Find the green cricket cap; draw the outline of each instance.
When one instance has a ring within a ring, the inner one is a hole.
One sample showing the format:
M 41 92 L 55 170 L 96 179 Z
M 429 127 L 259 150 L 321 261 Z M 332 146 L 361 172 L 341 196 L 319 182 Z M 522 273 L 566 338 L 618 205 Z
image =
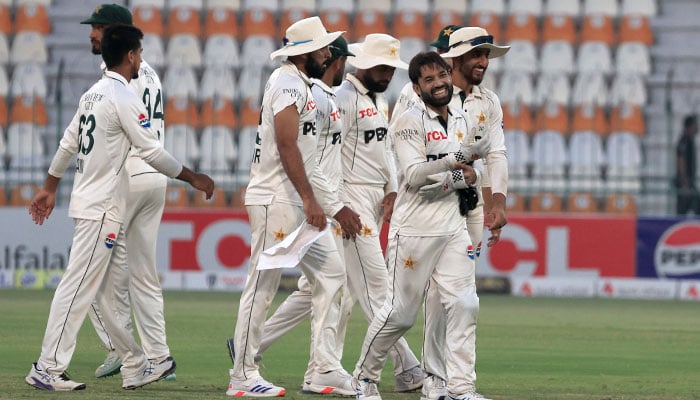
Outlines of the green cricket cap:
M 104 4 L 95 8 L 91 16 L 87 19 L 81 22 L 81 24 L 122 24 L 133 25 L 131 12 L 125 7 L 115 4 Z
M 337 58 L 343 56 L 354 56 L 354 54 L 349 51 L 347 41 L 341 36 L 340 36 L 329 44 L 329 49 L 333 58 Z
M 429 44 L 430 46 L 435 47 L 439 49 L 449 49 L 449 39 L 451 34 L 462 27 L 458 25 L 448 25 L 441 29 L 438 35 L 437 39 Z

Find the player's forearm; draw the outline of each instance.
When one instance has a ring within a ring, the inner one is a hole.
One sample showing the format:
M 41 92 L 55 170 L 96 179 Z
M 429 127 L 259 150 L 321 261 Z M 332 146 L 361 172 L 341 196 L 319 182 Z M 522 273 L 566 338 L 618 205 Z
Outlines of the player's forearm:
M 451 171 L 455 168 L 454 155 L 451 155 L 440 159 L 428 162 L 426 161 L 410 165 L 406 168 L 405 175 L 409 186 L 416 188 L 420 187 L 432 182 L 428 178 L 428 176 L 445 172 Z
M 58 185 L 60 181 L 60 177 L 57 177 L 50 174 L 48 174 L 44 182 L 44 184 L 43 189 L 50 193 L 56 193 Z

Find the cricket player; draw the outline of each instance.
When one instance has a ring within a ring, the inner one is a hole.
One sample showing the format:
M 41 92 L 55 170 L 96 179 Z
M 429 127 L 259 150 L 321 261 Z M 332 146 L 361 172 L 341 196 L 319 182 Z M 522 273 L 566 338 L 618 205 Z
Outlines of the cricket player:
M 337 100 L 345 135 L 342 148 L 343 180 L 342 200 L 360 214 L 363 225 L 362 233 L 354 241 L 344 240 L 344 253 L 349 287 L 353 298 L 358 301 L 367 320 L 371 321 L 384 302 L 389 289 L 387 269 L 379 238 L 382 221 L 389 222 L 397 189 L 394 168 L 389 156 L 390 146 L 388 139 L 388 103 L 382 93 L 387 89 L 396 68 L 407 69 L 407 64 L 400 59 L 400 41 L 387 34 L 368 34 L 363 43 L 350 44 L 350 49 L 356 56 L 348 59 L 348 63 L 357 69 L 354 73 L 349 73 L 336 92 Z M 391 354 L 395 378 L 395 391 L 401 392 L 412 391 L 422 386 L 424 375 L 415 356 L 403 337 L 392 347 Z
M 397 198 L 390 228 L 387 255 L 391 293 L 369 327 L 354 373 L 358 386 L 358 399 L 381 400 L 376 384 L 389 349 L 413 324 L 429 282 L 434 282 L 447 315 L 446 352 L 447 385 L 450 398 L 464 400 L 474 398 L 470 385 L 471 361 L 475 351 L 469 339 L 475 332 L 478 309 L 474 273 L 475 267 L 474 260 L 467 255 L 467 248 L 471 244 L 454 191 L 477 184 L 477 173 L 466 162 L 482 151 L 477 141 L 471 146 L 459 141 L 459 137 L 469 131 L 468 118 L 459 110 L 449 106 L 453 90 L 448 64 L 435 52 L 417 54 L 409 64 L 409 77 L 426 108 L 412 107 L 391 127 L 390 132 L 394 144 L 400 190 Z M 429 200 L 419 192 L 421 187 L 431 185 L 438 179 L 446 183 L 437 189 L 439 193 Z
M 148 358 L 158 361 L 171 356 L 166 340 L 163 299 L 155 259 L 158 231 L 164 207 L 167 178 L 143 161 L 136 151 L 131 151 L 126 161 L 125 167 L 129 177 L 129 193 L 124 224 L 127 253 L 126 263 L 115 267 L 117 291 L 121 293 L 116 299 L 116 313 L 101 313 L 98 304 L 94 302 L 88 314 L 99 337 L 110 351 L 105 360 L 96 370 L 95 376 L 99 378 L 119 373 L 121 362 L 115 351 L 105 327 L 104 318 L 118 318 L 126 324 L 126 329 L 132 331 L 130 298 L 133 305 L 134 317 L 144 351 Z M 146 105 L 147 114 L 160 142 L 164 141 L 164 99 L 160 80 L 156 72 L 146 61 L 142 59 L 138 78 L 130 80 L 129 86 Z M 102 4 L 95 9 L 90 17 L 80 23 L 91 25 L 90 39 L 93 54 L 101 54 L 100 44 L 103 31 L 108 25 L 118 23 L 132 25 L 132 16 L 128 9 L 116 4 Z
M 329 45 L 331 56 L 322 79 L 311 78 L 313 96 L 317 106 L 317 130 L 319 137 L 317 148 L 317 163 L 329 181 L 331 192 L 339 192 L 342 184 L 342 167 L 340 154 L 343 137 L 340 114 L 335 103 L 335 95 L 332 87 L 337 86 L 342 82 L 347 57 L 355 56 L 348 49 L 347 41 L 341 35 Z M 298 289 L 288 296 L 271 317 L 265 321 L 258 359 L 278 339 L 311 315 L 312 301 L 311 285 L 303 274 L 298 281 Z M 354 303 L 345 286 L 338 307 L 335 356 L 338 361 L 342 358 L 344 341 L 347 324 Z M 326 385 L 322 376 L 315 374 L 315 363 L 313 355 L 315 344 L 312 337 L 311 356 L 302 387 L 302 393 L 331 394 L 339 394 L 336 387 Z M 343 243 L 342 230 L 338 227 L 332 232 L 342 261 L 343 257 Z M 354 389 L 348 395 L 355 395 Z
M 252 230 L 250 265 L 246 284 L 241 297 L 234 338 L 236 354 L 227 392 L 228 396 L 272 397 L 285 395 L 286 390 L 267 381 L 260 374 L 255 358 L 259 351 L 265 317 L 279 285 L 281 274 L 279 269 L 257 270 L 260 253 L 283 239 L 303 222 L 322 230 L 326 228 L 326 215 L 332 215 L 348 235 L 356 235 L 361 228 L 359 215 L 341 203 L 336 194 L 329 190 L 330 186 L 317 163 L 317 104 L 311 89 L 311 78 L 322 78 L 331 55 L 328 47 L 342 32 L 327 33 L 319 17 L 311 17 L 295 22 L 286 30 L 284 46 L 270 55 L 271 59 L 286 56 L 287 60 L 271 74 L 264 91 L 260 123 L 253 155 L 250 181 L 246 191 L 245 202 Z M 338 303 L 345 283 L 345 271 L 332 235 L 323 235 L 310 248 L 300 263 L 301 270 L 311 284 L 312 300 L 312 335 L 315 345 L 312 356 L 319 382 L 334 389 L 337 394 L 350 394 L 355 392 L 350 377 L 335 356 L 337 313 L 332 305 Z
M 125 262 L 124 229 L 129 182 L 124 166 L 131 147 L 135 148 L 144 160 L 163 174 L 188 182 L 211 198 L 215 183 L 206 175 L 193 172 L 178 162 L 163 148 L 150 124 L 144 104 L 128 87 L 129 81 L 138 76 L 141 60 L 141 40 L 144 34 L 137 28 L 126 25 L 115 25 L 105 29 L 101 43 L 102 55 L 107 67 L 104 76 L 81 97 L 77 112 L 65 132 L 50 166 L 44 186 L 35 196 L 30 205 L 30 212 L 35 223 L 42 224 L 50 215 L 55 203 L 55 194 L 60 178 L 77 153 L 76 172 L 69 208 L 69 216 L 75 219 L 75 232 L 68 267 L 54 295 L 39 358 L 24 380 L 30 385 L 43 390 L 68 391 L 85 389 L 85 384 L 71 380 L 65 372 L 72 357 L 78 333 L 92 301 L 97 297 L 102 311 L 114 313 L 115 305 L 114 265 Z M 175 361 L 169 357 L 162 361 L 148 360 L 122 321 L 106 319 L 107 329 L 111 334 L 116 351 L 122 360 L 123 389 L 133 389 L 164 378 L 175 370 Z

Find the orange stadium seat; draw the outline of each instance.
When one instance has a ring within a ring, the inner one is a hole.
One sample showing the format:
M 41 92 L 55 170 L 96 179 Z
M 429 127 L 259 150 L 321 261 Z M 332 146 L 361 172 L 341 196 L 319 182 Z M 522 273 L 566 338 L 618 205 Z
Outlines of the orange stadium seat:
M 210 98 L 203 100 L 202 104 L 200 122 L 200 127 L 213 126 L 225 126 L 231 128 L 235 128 L 238 126 L 238 122 L 234 106 L 232 100 L 218 96 L 215 98 Z
M 562 198 L 558 195 L 554 193 L 550 192 L 543 192 L 541 193 L 537 193 L 531 197 L 529 207 L 530 211 L 537 212 L 560 212 L 563 210 L 562 203 L 563 203 Z
M 33 31 L 48 35 L 51 31 L 51 26 L 47 11 L 44 5 L 40 4 L 29 3 L 20 5 L 15 12 L 14 32 L 29 31 Z
M 641 15 L 628 15 L 621 18 L 619 29 L 619 43 L 630 42 L 640 42 L 649 46 L 654 45 L 654 37 L 652 27 L 651 29 L 649 18 Z
M 8 6 L 4 4 L 0 4 L 0 32 L 6 35 L 12 33 L 12 22 L 11 13 Z
M 167 23 L 167 35 L 171 36 L 179 34 L 187 34 L 192 35 L 198 38 L 202 35 L 202 29 L 199 11 L 189 7 L 177 7 L 170 10 Z
M 29 205 L 34 195 L 39 188 L 36 184 L 24 183 L 20 183 L 11 190 L 10 197 L 9 205 L 19 207 L 25 207 Z
M 566 135 L 570 130 L 570 121 L 567 106 L 553 102 L 549 102 L 541 106 L 537 112 L 535 124 L 535 129 L 538 131 L 556 131 Z
M 567 212 L 592 213 L 599 212 L 598 202 L 592 193 L 586 192 L 577 192 L 569 195 L 567 199 Z
M 646 131 L 646 127 L 645 120 L 642 108 L 638 105 L 628 103 L 624 103 L 613 108 L 611 112 L 610 123 L 610 130 L 617 132 L 623 131 L 630 132 L 640 136 L 644 135 Z
M 269 10 L 261 8 L 252 8 L 245 11 L 241 25 L 241 35 L 243 39 L 257 35 L 275 37 L 277 24 L 274 14 Z
M 428 38 L 426 35 L 426 24 L 423 15 L 415 11 L 399 11 L 394 15 L 392 31 L 392 35 L 397 38 L 401 39 L 409 37 L 418 38 L 424 41 Z M 435 37 L 429 38 L 431 41 L 438 35 L 436 33 Z
M 135 7 L 132 14 L 134 25 L 141 29 L 146 34 L 151 34 L 160 36 L 164 36 L 164 31 L 163 16 L 160 8 L 153 6 L 148 6 L 144 5 Z
M 518 104 L 502 104 L 503 114 L 503 127 L 510 130 L 520 130 L 530 134 L 534 133 L 534 124 L 531 111 L 528 105 L 522 103 Z
M 247 187 L 245 186 L 240 186 L 232 195 L 231 201 L 230 203 L 232 208 L 245 208 L 245 194 Z
M 165 207 L 170 208 L 183 208 L 189 206 L 189 200 L 187 191 L 184 186 L 168 186 L 166 190 L 165 203 Z
M 32 98 L 33 97 L 16 96 L 12 102 L 12 107 L 10 115 L 10 123 L 31 123 L 37 125 L 44 126 L 48 125 L 48 117 L 45 105 L 41 97 L 36 96 Z
M 539 43 L 540 37 L 540 30 L 538 24 L 537 16 L 531 13 L 517 12 L 508 16 L 505 23 L 504 33 L 504 40 L 509 42 L 515 40 L 526 40 L 535 43 Z
M 573 16 L 562 14 L 555 14 L 553 15 L 545 15 L 542 24 L 542 42 L 557 41 L 564 41 L 570 43 L 576 43 L 576 26 Z
M 602 42 L 610 46 L 614 45 L 616 42 L 615 28 L 614 27 L 613 18 L 609 16 L 601 14 L 586 15 L 583 20 L 580 32 L 580 42 Z
M 239 35 L 239 28 L 237 18 L 235 12 L 229 8 L 219 7 L 210 8 L 206 13 L 204 28 L 204 37 L 208 38 L 214 35 L 226 35 L 236 37 Z
M 338 31 L 345 31 L 346 33 L 344 36 L 349 42 L 354 40 L 355 38 L 354 34 L 350 30 L 350 16 L 345 11 L 335 8 L 321 11 L 320 17 L 327 30 L 331 32 Z
M 487 30 L 487 32 L 495 38 L 495 41 L 501 41 L 502 36 L 501 22 L 500 15 L 493 13 L 481 12 L 472 13 L 470 20 L 470 26 L 479 26 Z
M 363 41 L 365 36 L 368 34 L 380 32 L 388 32 L 387 23 L 384 14 L 377 10 L 368 9 L 366 10 L 360 10 L 355 16 L 352 32 L 356 41 Z
M 287 27 L 291 26 L 293 23 L 305 18 L 311 16 L 311 11 L 299 8 L 290 8 L 282 13 L 280 17 L 279 28 L 281 33 L 278 37 L 282 37 Z
M 592 131 L 602 135 L 607 135 L 610 131 L 610 127 L 603 108 L 597 105 L 589 103 L 585 103 L 579 105 L 574 109 L 571 128 L 572 131 Z
M 0 207 L 6 206 L 7 204 L 7 194 L 5 190 L 4 186 L 0 186 Z
M 524 212 L 526 209 L 525 202 L 525 198 L 520 193 L 514 192 L 509 190 L 507 195 L 506 202 L 506 210 L 509 212 Z
M 605 204 L 604 211 L 611 214 L 637 214 L 637 208 L 635 199 L 633 195 L 628 193 L 614 193 L 608 195 L 605 200 Z
M 218 186 L 214 188 L 214 192 L 212 198 L 207 201 L 205 197 L 205 193 L 198 191 L 194 193 L 193 198 L 191 204 L 193 207 L 208 208 L 222 208 L 227 207 L 227 202 L 226 195 L 222 188 Z
M 462 15 L 454 11 L 446 10 L 436 10 L 436 12 L 432 15 L 430 23 L 430 35 L 428 39 L 432 41 L 437 38 L 441 30 L 445 27 L 449 25 L 453 25 L 462 26 L 463 22 Z
M 241 106 L 240 114 L 241 118 L 240 120 L 242 128 L 243 127 L 253 126 L 258 127 L 261 116 L 261 111 L 258 104 L 253 102 L 249 100 L 243 100 Z
M 185 98 L 168 98 L 166 102 L 165 115 L 169 124 L 177 124 L 188 125 L 194 127 L 200 126 L 199 119 L 199 114 L 197 110 L 195 102 Z
M 0 96 L 0 126 L 4 127 L 5 126 L 7 125 L 8 121 L 8 107 L 6 98 L 4 96 Z

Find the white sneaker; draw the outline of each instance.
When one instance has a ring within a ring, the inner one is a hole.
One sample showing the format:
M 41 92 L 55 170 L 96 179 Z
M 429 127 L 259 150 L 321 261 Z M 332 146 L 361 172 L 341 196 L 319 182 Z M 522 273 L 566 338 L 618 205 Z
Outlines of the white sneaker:
M 26 383 L 38 389 L 53 391 L 69 391 L 82 390 L 86 388 L 86 384 L 72 381 L 65 372 L 59 375 L 51 374 L 38 368 L 37 364 L 33 363 L 29 373 L 25 378 Z
M 176 364 L 172 357 L 169 356 L 161 361 L 153 360 L 149 360 L 149 364 L 141 373 L 134 376 L 123 378 L 123 388 L 129 390 L 134 389 L 165 378 L 176 370 Z
M 306 381 L 301 385 L 301 389 L 302 393 L 307 394 L 316 393 L 311 391 L 310 386 L 311 382 L 310 381 Z
M 422 369 L 418 366 L 417 366 L 399 374 L 395 376 L 395 385 L 394 392 L 408 392 L 416 390 L 422 387 L 425 374 Z
M 473 392 L 463 393 L 465 394 L 455 395 L 453 394 L 448 392 L 448 396 L 447 399 L 450 400 L 492 400 L 487 398 L 476 392 L 472 391 Z
M 421 396 L 420 400 L 445 400 L 447 396 L 446 381 L 434 375 L 428 375 L 424 380 L 423 386 L 421 392 Z
M 356 396 L 357 392 L 352 380 L 352 376 L 344 370 L 340 369 L 320 374 L 318 373 L 314 374 L 308 386 L 309 392 L 316 394 L 330 394 L 346 396 Z
M 360 379 L 360 380 L 353 378 L 353 383 L 356 388 L 356 395 L 358 400 L 381 400 L 376 383 L 368 379 Z
M 120 368 L 122 364 L 121 360 L 117 354 L 116 351 L 112 350 L 108 354 L 106 358 L 102 364 L 96 369 L 95 374 L 95 378 L 102 378 L 114 375 L 120 373 Z
M 260 376 L 243 381 L 235 380 L 231 378 L 226 395 L 239 397 L 243 396 L 254 397 L 283 397 L 286 393 L 285 388 L 277 386 L 267 381 Z M 234 372 L 230 369 L 230 373 Z

